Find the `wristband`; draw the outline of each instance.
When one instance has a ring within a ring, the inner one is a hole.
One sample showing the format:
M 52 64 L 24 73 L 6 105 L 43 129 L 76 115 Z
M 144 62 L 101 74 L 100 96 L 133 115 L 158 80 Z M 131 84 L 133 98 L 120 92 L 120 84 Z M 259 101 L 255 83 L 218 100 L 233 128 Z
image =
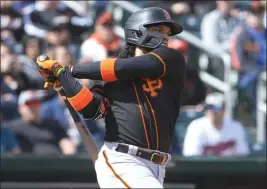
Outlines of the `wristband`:
M 72 73 L 73 67 L 72 65 L 67 65 L 69 66 L 64 66 L 65 70 L 66 70 L 71 73 Z
M 55 75 L 56 75 L 57 78 L 61 72 L 65 70 L 64 68 L 59 68 L 61 69 L 58 69 Z

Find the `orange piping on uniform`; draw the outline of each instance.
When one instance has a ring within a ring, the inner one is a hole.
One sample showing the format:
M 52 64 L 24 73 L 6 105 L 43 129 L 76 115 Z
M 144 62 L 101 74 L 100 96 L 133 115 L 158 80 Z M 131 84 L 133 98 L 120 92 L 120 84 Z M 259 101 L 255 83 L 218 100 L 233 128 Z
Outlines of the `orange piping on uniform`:
M 164 69 L 162 76 L 160 76 L 160 78 L 164 77 L 166 73 L 166 63 L 164 61 L 158 54 L 152 52 L 148 54 L 151 54 L 157 57 L 163 65 Z
M 153 108 L 146 94 L 145 95 L 145 91 L 144 94 L 146 98 L 146 100 L 147 100 L 151 110 L 153 117 L 155 126 L 156 134 L 156 147 L 157 151 L 159 147 L 158 144 L 159 146 L 159 142 L 158 127 L 157 122 L 154 109 Z
M 146 128 L 145 119 L 144 121 L 144 116 L 141 105 L 139 97 L 137 91 L 136 86 L 133 80 L 133 84 L 136 96 L 138 103 L 138 107 L 139 105 L 140 112 L 142 119 L 144 129 L 147 143 L 148 147 L 148 149 L 150 149 L 150 145 L 147 132 Z
M 107 154 L 106 156 L 106 152 L 104 149 L 103 153 L 105 160 L 105 161 L 107 165 L 111 170 L 115 176 L 117 178 L 127 187 L 125 188 L 130 188 L 130 186 L 119 176 L 108 161 Z

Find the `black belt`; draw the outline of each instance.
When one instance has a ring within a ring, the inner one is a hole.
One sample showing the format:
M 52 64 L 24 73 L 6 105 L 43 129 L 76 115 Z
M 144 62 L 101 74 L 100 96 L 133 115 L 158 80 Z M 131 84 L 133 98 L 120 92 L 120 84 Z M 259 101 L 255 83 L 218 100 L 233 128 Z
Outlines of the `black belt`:
M 168 159 L 168 155 L 165 153 L 158 151 L 142 148 L 138 147 L 137 150 L 136 154 L 132 154 L 130 155 L 134 155 L 150 161 L 154 163 L 155 164 L 165 164 Z M 128 154 L 129 149 L 129 145 L 120 143 L 115 150 L 119 152 L 126 153 Z

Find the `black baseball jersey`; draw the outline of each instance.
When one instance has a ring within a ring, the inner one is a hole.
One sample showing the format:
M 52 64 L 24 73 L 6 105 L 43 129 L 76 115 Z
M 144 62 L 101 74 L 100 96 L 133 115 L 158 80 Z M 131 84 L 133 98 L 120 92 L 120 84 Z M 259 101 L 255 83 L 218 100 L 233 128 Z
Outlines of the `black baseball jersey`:
M 112 142 L 118 142 L 130 144 L 145 148 L 159 150 L 165 152 L 169 152 L 172 142 L 172 138 L 174 131 L 175 122 L 179 114 L 180 103 L 185 75 L 185 62 L 183 57 L 178 51 L 162 46 L 147 54 L 140 56 L 124 59 L 115 59 L 113 71 L 114 76 L 109 76 L 113 81 L 104 82 L 96 81 L 95 85 L 89 91 L 93 91 L 97 99 L 107 99 L 108 103 L 105 103 L 105 113 L 100 114 L 105 117 L 106 127 L 105 141 Z M 105 69 L 101 69 L 101 62 L 91 63 L 92 64 L 75 65 L 72 70 L 72 75 L 77 78 L 85 78 L 97 80 L 105 80 L 108 76 L 103 76 Z M 112 70 L 110 66 L 113 64 L 109 64 L 107 70 Z M 86 118 L 86 112 L 82 113 Z

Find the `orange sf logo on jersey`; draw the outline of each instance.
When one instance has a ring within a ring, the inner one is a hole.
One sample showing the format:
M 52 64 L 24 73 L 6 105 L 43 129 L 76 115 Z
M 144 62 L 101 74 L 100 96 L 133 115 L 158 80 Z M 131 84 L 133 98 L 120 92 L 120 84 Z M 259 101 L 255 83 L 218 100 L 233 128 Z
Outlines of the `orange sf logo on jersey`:
M 163 84 L 162 80 L 160 79 L 152 80 L 148 79 L 144 79 L 146 83 L 142 85 L 144 91 L 148 93 L 151 93 L 149 94 L 153 97 L 156 97 L 158 94 L 158 90 L 160 90 L 162 88 Z

